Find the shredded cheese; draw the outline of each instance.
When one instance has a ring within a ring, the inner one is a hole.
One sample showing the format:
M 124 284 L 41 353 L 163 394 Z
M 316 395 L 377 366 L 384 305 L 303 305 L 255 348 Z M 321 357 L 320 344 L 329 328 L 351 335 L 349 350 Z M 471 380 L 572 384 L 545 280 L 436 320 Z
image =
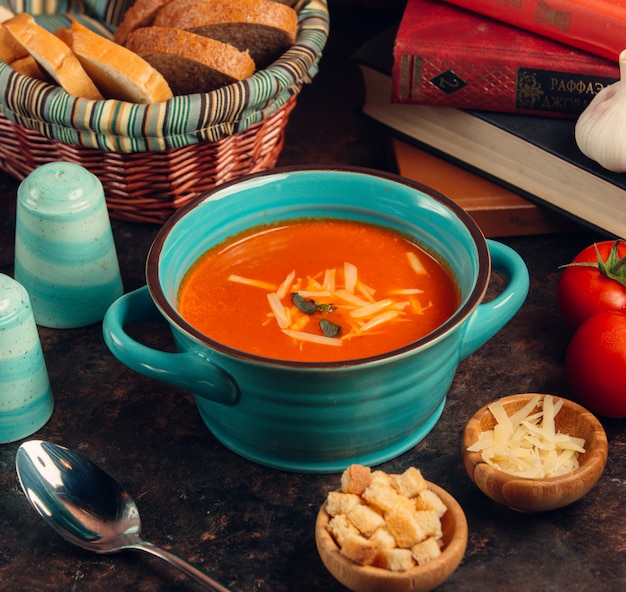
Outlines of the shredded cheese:
M 368 301 L 374 301 L 374 295 L 376 290 L 365 284 L 359 280 L 357 280 L 356 287 L 356 292 L 357 292 Z
M 256 287 L 270 291 L 274 291 L 278 288 L 275 284 L 268 282 L 260 280 L 250 278 L 246 278 L 235 274 L 231 274 L 228 278 L 228 280 L 234 282 Z
M 336 271 L 335 269 L 326 269 L 324 276 L 323 285 L 328 292 L 332 293 L 335 291 Z
M 275 317 L 278 324 L 281 329 L 286 329 L 289 325 L 289 316 L 288 309 L 285 308 L 281 302 L 280 298 L 276 292 L 272 292 L 267 294 L 267 298 L 270 305 L 271 310 Z
M 416 274 L 421 275 L 427 275 L 427 270 L 414 252 L 407 252 L 407 256 L 409 264 Z
M 276 291 L 277 296 L 281 300 L 287 296 L 291 289 L 295 278 L 295 270 L 292 270 L 285 278 L 281 284 Z
M 358 272 L 357 267 L 353 264 L 349 262 L 344 262 L 344 278 L 345 290 L 350 293 L 354 293 L 356 288 L 358 277 Z
M 390 307 L 394 302 L 391 298 L 386 298 L 386 299 L 369 304 L 360 308 L 354 310 L 350 312 L 350 315 L 355 318 L 359 318 L 368 317 L 377 314 L 384 309 Z
M 562 406 L 562 400 L 555 401 L 551 395 L 547 395 L 542 401 L 538 395 L 513 415 L 508 416 L 502 403 L 496 402 L 488 407 L 496 421 L 495 428 L 481 432 L 479 439 L 467 450 L 479 452 L 486 463 L 501 471 L 519 476 L 533 478 L 545 478 L 561 475 L 579 468 L 578 455 L 585 452 L 585 440 L 556 431 L 555 418 Z M 537 407 L 541 407 L 539 412 L 534 412 Z
M 344 302 L 352 305 L 356 307 L 363 307 L 369 305 L 370 301 L 365 300 L 358 296 L 350 292 L 346 289 L 340 289 L 335 292 L 335 297 Z
M 376 290 L 362 281 L 357 266 L 345 261 L 342 267 L 326 269 L 316 275 L 304 278 L 296 277 L 296 271 L 292 270 L 278 285 L 260 279 L 248 278 L 233 274 L 228 279 L 235 282 L 266 290 L 269 308 L 268 319 L 274 318 L 279 328 L 283 333 L 300 342 L 308 342 L 334 346 L 340 346 L 344 340 L 367 333 L 386 324 L 406 319 L 407 309 L 422 314 L 431 304 L 424 306 L 419 302 L 418 295 L 424 292 L 419 287 L 413 286 L 403 287 L 392 290 L 384 297 L 377 300 L 374 295 Z M 291 294 L 296 294 L 303 299 L 313 301 L 318 307 L 341 308 L 347 312 L 350 325 L 346 327 L 336 336 L 322 335 L 316 327 L 308 328 L 310 316 L 293 304 Z M 418 276 L 427 273 L 416 254 L 408 252 L 406 261 Z
M 287 329 L 283 329 L 282 332 L 292 338 L 300 341 L 304 341 L 326 345 L 335 346 L 341 346 L 341 341 L 335 338 L 327 337 L 322 335 L 300 331 L 289 330 Z
M 360 327 L 361 331 L 367 331 L 377 326 L 387 322 L 395 318 L 402 313 L 397 310 L 388 310 L 378 314 L 365 323 Z

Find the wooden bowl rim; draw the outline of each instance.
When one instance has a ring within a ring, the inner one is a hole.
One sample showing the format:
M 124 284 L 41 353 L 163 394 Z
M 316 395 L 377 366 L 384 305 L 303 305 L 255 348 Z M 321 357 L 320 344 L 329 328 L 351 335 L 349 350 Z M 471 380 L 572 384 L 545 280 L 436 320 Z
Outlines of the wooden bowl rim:
M 552 395 L 556 399 L 563 399 L 563 404 L 585 418 L 595 435 L 595 446 L 590 450 L 586 450 L 583 461 L 578 468 L 565 474 L 552 477 L 543 478 L 525 477 L 504 472 L 486 463 L 482 458 L 481 452 L 467 450 L 476 440 L 469 441 L 469 428 L 475 424 L 480 425 L 481 419 L 486 413 L 490 413 L 489 406 L 498 401 L 504 404 L 521 400 L 528 401 L 537 396 L 542 400 L 549 395 L 540 393 L 518 393 L 497 399 L 486 404 L 473 415 L 467 423 L 463 434 L 462 453 L 474 469 L 479 465 L 483 465 L 481 470 L 485 471 L 503 483 L 518 481 L 521 486 L 532 486 L 537 483 L 547 483 L 554 484 L 567 483 L 589 473 L 601 475 L 604 469 L 608 453 L 608 439 L 601 423 L 591 412 L 579 404 L 565 397 Z
M 315 532 L 316 542 L 321 555 L 321 547 L 334 554 L 344 569 L 355 572 L 363 578 L 400 582 L 407 580 L 413 581 L 441 570 L 443 566 L 449 567 L 446 578 L 458 567 L 465 553 L 468 537 L 468 525 L 466 516 L 461 506 L 452 495 L 442 488 L 426 480 L 427 488 L 438 495 L 452 516 L 455 528 L 450 541 L 444 547 L 440 556 L 423 565 L 418 565 L 408 570 L 402 571 L 392 571 L 384 568 L 373 566 L 363 566 L 342 555 L 338 546 L 326 527 L 331 516 L 325 511 L 326 502 L 321 506 L 316 519 Z

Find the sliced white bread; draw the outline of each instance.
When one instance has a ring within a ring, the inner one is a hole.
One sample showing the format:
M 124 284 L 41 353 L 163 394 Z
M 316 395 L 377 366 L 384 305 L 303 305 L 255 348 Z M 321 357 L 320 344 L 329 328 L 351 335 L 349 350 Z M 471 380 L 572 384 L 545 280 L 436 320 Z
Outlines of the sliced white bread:
M 71 48 L 72 44 L 72 29 L 69 27 L 63 27 L 54 31 L 54 35 L 62 41 Z
M 173 28 L 152 26 L 138 28 L 130 33 L 126 42 L 126 47 L 142 57 L 164 76 L 175 95 L 181 95 L 210 91 L 225 85 L 247 78 L 254 73 L 254 62 L 247 52 L 242 52 L 230 45 L 189 32 Z
M 11 18 L 15 15 L 10 9 L 2 5 L 0 5 L 0 23 L 5 21 Z
M 35 60 L 29 55 L 16 59 L 10 62 L 10 66 L 18 73 L 40 80 L 51 82 L 52 81 L 45 71 L 40 68 Z
M 295 43 L 297 31 L 297 13 L 289 6 L 270 0 L 171 0 L 158 10 L 153 20 L 153 25 L 179 28 L 230 44 L 243 51 L 248 50 L 259 70 L 269 65 Z
M 87 74 L 76 56 L 68 45 L 56 36 L 37 24 L 34 18 L 26 13 L 20 13 L 4 22 L 4 25 L 16 41 L 24 47 L 37 63 L 54 81 L 71 95 L 96 100 L 103 99 L 102 95 L 92 80 Z
M 42 80 L 50 80 L 46 73 L 42 71 L 35 60 L 21 43 L 17 42 L 13 36 L 3 24 L 0 24 L 0 60 L 10 65 L 18 73 Z M 0 5 L 0 20 L 4 22 L 15 15 Z
M 0 24 L 0 60 L 10 64 L 13 61 L 24 57 L 30 55 L 24 46 L 16 40 L 6 27 L 4 24 Z
M 163 75 L 140 56 L 128 49 L 99 35 L 76 21 L 73 21 L 71 31 L 71 47 L 85 70 L 96 85 L 104 97 L 136 103 L 148 104 L 162 102 L 174 97 L 170 87 Z

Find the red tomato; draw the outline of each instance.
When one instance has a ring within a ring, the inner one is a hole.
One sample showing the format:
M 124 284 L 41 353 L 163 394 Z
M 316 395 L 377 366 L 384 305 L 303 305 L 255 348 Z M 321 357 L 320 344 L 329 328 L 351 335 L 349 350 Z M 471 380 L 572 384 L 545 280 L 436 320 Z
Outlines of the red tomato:
M 626 314 L 606 310 L 591 317 L 581 325 L 575 333 L 567 349 L 565 366 L 567 379 L 571 389 L 583 405 L 591 411 L 607 417 L 618 418 L 626 418 Z
M 573 259 L 572 263 L 564 267 L 557 289 L 557 302 L 560 313 L 567 326 L 573 331 L 588 318 L 599 312 L 610 310 L 626 313 L 626 242 L 620 240 L 616 241 L 605 241 L 586 247 Z

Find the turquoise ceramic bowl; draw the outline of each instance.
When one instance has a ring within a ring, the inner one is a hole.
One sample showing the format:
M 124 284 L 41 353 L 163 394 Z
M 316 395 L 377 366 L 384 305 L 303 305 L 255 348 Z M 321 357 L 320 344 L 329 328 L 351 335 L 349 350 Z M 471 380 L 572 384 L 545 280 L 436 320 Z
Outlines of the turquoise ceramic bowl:
M 438 421 L 459 361 L 472 353 L 505 325 L 523 304 L 529 286 L 528 270 L 520 257 L 506 245 L 486 240 L 468 214 L 442 195 L 400 177 L 363 169 L 301 168 L 276 169 L 219 186 L 173 216 L 158 233 L 147 259 L 147 286 L 120 298 L 107 312 L 103 325 L 105 341 L 114 355 L 133 370 L 193 392 L 203 421 L 218 440 L 241 456 L 261 464 L 285 470 L 308 472 L 339 472 L 352 463 L 375 465 L 400 455 L 424 438 Z M 209 339 L 189 325 L 176 310 L 178 288 L 187 270 L 207 249 L 248 228 L 277 221 L 316 216 L 346 218 L 380 224 L 406 234 L 446 263 L 459 285 L 462 301 L 456 313 L 436 330 L 413 344 L 380 356 L 343 363 L 308 363 L 282 362 L 238 352 Z M 160 352 L 137 342 L 125 332 L 124 325 L 132 321 L 163 316 L 170 325 L 179 353 Z M 503 293 L 489 302 L 483 303 L 492 266 L 510 279 Z

